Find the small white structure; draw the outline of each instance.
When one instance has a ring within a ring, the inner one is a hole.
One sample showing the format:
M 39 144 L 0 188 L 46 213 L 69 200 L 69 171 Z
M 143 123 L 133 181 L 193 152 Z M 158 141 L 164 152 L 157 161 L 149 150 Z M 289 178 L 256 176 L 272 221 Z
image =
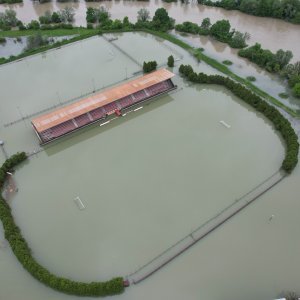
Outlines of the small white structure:
M 220 124 L 222 124 L 224 126 L 229 129 L 230 128 L 232 127 L 224 121 L 222 120 L 221 119 Z
M 269 222 L 270 221 L 276 216 L 272 214 L 269 218 Z
M 134 109 L 134 111 L 137 111 L 143 108 L 144 107 L 141 107 Z
M 74 200 L 74 201 L 77 205 L 80 210 L 86 209 L 85 208 L 85 207 L 80 198 L 79 197 L 78 195 Z
M 108 122 L 105 122 L 99 125 L 101 126 L 105 125 L 109 123 L 110 123 L 110 121 L 106 121 Z

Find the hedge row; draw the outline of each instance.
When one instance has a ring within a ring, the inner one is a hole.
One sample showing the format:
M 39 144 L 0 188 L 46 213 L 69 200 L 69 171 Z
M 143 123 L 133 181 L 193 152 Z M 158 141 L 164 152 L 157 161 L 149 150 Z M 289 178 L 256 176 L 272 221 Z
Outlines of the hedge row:
M 286 144 L 286 153 L 281 168 L 288 173 L 291 173 L 297 164 L 299 148 L 298 138 L 294 130 L 288 120 L 274 107 L 270 105 L 260 97 L 255 94 L 242 85 L 234 81 L 229 78 L 218 75 L 207 75 L 203 73 L 196 74 L 190 65 L 181 65 L 179 69 L 180 73 L 186 77 L 191 81 L 197 83 L 214 84 L 223 85 L 234 94 L 260 112 L 272 122 L 277 130 L 280 132 Z
M 123 292 L 124 290 L 123 278 L 119 277 L 106 282 L 93 282 L 89 283 L 77 282 L 64 278 L 52 274 L 35 260 L 31 254 L 31 251 L 26 241 L 22 236 L 20 229 L 15 223 L 9 206 L 1 195 L 1 189 L 5 181 L 7 172 L 11 171 L 15 166 L 27 159 L 26 153 L 22 152 L 23 153 L 18 153 L 7 159 L 0 169 L 0 218 L 3 224 L 5 236 L 10 245 L 12 250 L 19 261 L 22 265 L 31 275 L 42 283 L 58 291 L 79 296 L 105 296 L 119 294 Z

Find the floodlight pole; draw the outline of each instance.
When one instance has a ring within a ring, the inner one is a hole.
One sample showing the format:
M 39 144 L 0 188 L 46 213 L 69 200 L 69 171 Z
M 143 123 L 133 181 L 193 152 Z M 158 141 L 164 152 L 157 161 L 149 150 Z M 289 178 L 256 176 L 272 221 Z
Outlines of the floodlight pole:
M 94 78 L 92 78 L 93 89 L 93 93 L 95 93 L 95 91 L 96 91 Z

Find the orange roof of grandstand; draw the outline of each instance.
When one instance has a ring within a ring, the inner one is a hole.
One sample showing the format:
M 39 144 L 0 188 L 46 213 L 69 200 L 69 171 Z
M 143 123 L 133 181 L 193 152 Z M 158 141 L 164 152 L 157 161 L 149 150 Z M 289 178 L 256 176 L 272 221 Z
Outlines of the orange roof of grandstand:
M 42 132 L 48 129 L 67 121 L 98 108 L 122 98 L 144 89 L 160 82 L 164 81 L 173 77 L 174 75 L 173 73 L 165 69 L 161 69 L 138 78 L 118 86 L 102 92 L 96 93 L 88 97 L 77 102 L 59 109 L 47 114 L 43 115 L 32 120 L 32 123 L 38 132 Z

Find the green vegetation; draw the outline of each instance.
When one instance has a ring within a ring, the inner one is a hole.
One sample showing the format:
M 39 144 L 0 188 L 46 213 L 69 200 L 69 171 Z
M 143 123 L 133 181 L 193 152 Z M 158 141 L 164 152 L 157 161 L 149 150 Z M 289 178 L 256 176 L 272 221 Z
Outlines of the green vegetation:
M 27 29 L 37 30 L 40 29 L 40 25 L 39 21 L 35 20 L 32 20 L 31 22 L 27 24 Z
M 185 49 L 199 61 L 202 60 L 219 71 L 229 76 L 235 80 L 247 86 L 253 91 L 284 110 L 293 116 L 299 116 L 299 113 L 285 105 L 247 80 L 238 76 L 231 71 L 223 64 L 212 58 L 211 58 L 204 54 L 202 48 L 196 49 L 173 36 L 165 32 L 167 24 L 172 24 L 174 20 L 168 17 L 166 10 L 155 15 L 161 18 L 162 29 L 156 31 L 153 21 L 149 21 L 149 13 L 145 10 L 141 9 L 138 14 L 138 21 L 134 24 L 129 23 L 125 17 L 123 21 L 118 20 L 106 22 L 106 24 L 99 24 L 95 30 L 89 26 L 89 29 L 81 27 L 75 28 L 70 24 L 42 25 L 40 29 L 42 35 L 53 36 L 62 36 L 78 34 L 79 35 L 71 39 L 38 48 L 31 51 L 27 51 L 17 56 L 12 56 L 8 59 L 0 58 L 0 64 L 9 62 L 34 54 L 90 37 L 99 34 L 110 32 L 143 31 L 167 40 Z M 0 37 L 15 37 L 35 34 L 35 30 L 0 31 Z M 284 76 L 289 76 L 294 73 L 300 71 L 300 63 L 293 65 L 289 65 L 283 70 L 287 70 Z M 201 27 L 203 31 L 210 27 L 210 20 L 207 18 L 202 21 Z M 43 27 L 45 26 L 51 26 L 51 28 Z M 64 27 L 69 25 L 71 27 Z
M 82 27 L 67 28 L 62 24 L 58 24 L 56 25 L 52 25 L 49 29 L 45 29 L 42 24 L 40 30 L 27 30 L 21 31 L 23 30 L 4 31 L 0 31 L 0 37 L 9 37 L 14 38 L 32 35 L 36 34 L 37 32 L 41 32 L 41 34 L 50 37 L 63 36 L 76 35 L 74 34 L 82 35 L 86 35 L 99 32 L 99 30 L 93 30 Z M 69 24 L 64 24 L 67 25 Z
M 24 1 L 22 0 L 0 0 L 0 4 L 8 4 L 21 3 Z
M 222 63 L 225 65 L 228 65 L 229 66 L 233 64 L 232 61 L 228 60 L 224 60 Z
M 146 22 L 150 20 L 150 14 L 149 10 L 145 9 L 146 8 L 141 8 L 138 12 L 137 18 L 138 22 L 142 22 L 142 23 Z
M 169 17 L 168 13 L 165 8 L 160 8 L 156 10 L 154 16 L 152 20 L 151 27 L 156 30 L 163 31 L 165 31 L 173 29 L 175 24 L 175 20 Z
M 247 33 L 242 33 L 238 31 L 234 31 L 234 33 L 228 43 L 230 47 L 235 48 L 243 48 L 247 46 L 246 41 L 250 39 L 250 34 L 246 32 Z
M 87 2 L 100 2 L 104 0 L 102 0 L 84 0 Z M 112 0 L 107 0 L 110 1 Z
M 286 99 L 290 96 L 288 94 L 283 92 L 284 93 L 280 93 L 278 94 L 280 98 L 285 99 Z
M 235 82 L 229 78 L 218 75 L 207 75 L 203 73 L 195 73 L 193 69 L 190 65 L 181 65 L 179 71 L 183 75 L 189 80 L 195 83 L 216 84 L 225 86 L 228 89 L 234 94 L 251 106 L 270 120 L 274 126 L 281 134 L 286 144 L 286 154 L 281 167 L 284 170 L 288 173 L 291 173 L 297 164 L 298 160 L 299 144 L 297 135 L 288 120 L 282 116 L 282 114 L 274 107 L 269 104 L 257 95 L 253 93 L 244 86 Z
M 210 6 L 220 7 L 224 8 L 228 10 L 239 10 L 245 13 L 252 15 L 266 17 L 271 17 L 285 20 L 286 21 L 294 23 L 300 23 L 300 0 L 237 0 L 222 0 L 218 1 L 204 0 L 198 0 L 198 3 Z
M 296 97 L 300 97 L 297 87 L 295 87 L 300 81 L 300 62 L 296 62 L 295 64 L 289 64 L 289 63 L 293 56 L 293 53 L 290 51 L 285 51 L 281 49 L 274 53 L 269 50 L 262 49 L 260 44 L 256 43 L 255 45 L 244 49 L 239 50 L 238 55 L 247 59 L 256 64 L 262 68 L 266 69 L 268 72 L 277 73 L 288 80 L 288 84 L 292 89 Z
M 293 55 L 291 51 L 285 51 L 281 49 L 274 53 L 269 50 L 262 49 L 260 44 L 256 43 L 255 45 L 247 48 L 239 50 L 238 55 L 242 57 L 246 58 L 251 61 L 270 72 L 277 73 L 281 71 L 290 61 L 292 59 Z
M 256 81 L 256 78 L 253 76 L 247 76 L 246 78 L 247 80 L 252 82 Z
M 153 71 L 156 70 L 157 66 L 157 62 L 155 61 L 150 61 L 148 62 L 144 62 L 143 65 L 143 71 L 144 73 L 148 73 Z
M 300 83 L 300 75 L 292 74 L 294 75 L 291 75 L 288 79 L 288 84 L 291 88 L 293 87 L 298 83 Z
M 297 83 L 293 88 L 293 93 L 294 93 L 296 97 L 300 97 L 300 83 Z
M 180 32 L 195 34 L 199 34 L 200 30 L 198 24 L 192 22 L 186 21 L 181 24 L 177 24 L 175 27 L 176 30 Z M 206 33 L 209 34 L 209 31 Z
M 275 105 L 281 108 L 291 115 L 295 117 L 299 117 L 299 113 L 285 105 L 281 102 L 267 93 L 251 83 L 247 80 L 237 75 L 231 71 L 226 66 L 214 59 L 206 55 L 198 49 L 196 49 L 175 37 L 174 36 L 164 32 L 160 32 L 147 29 L 144 29 L 143 31 L 162 38 L 171 42 L 181 47 L 186 50 L 191 54 L 198 60 L 202 60 L 212 67 L 225 74 L 229 76 L 233 79 L 249 88 L 258 95 L 266 99 Z
M 74 21 L 74 17 L 75 13 L 73 8 L 69 7 L 65 7 L 65 8 L 56 12 L 53 12 L 52 14 L 48 11 L 46 11 L 44 15 L 39 17 L 39 23 L 44 25 L 55 24 L 64 23 L 62 24 L 70 23 Z M 52 27 L 48 27 L 50 30 L 51 28 Z M 47 28 L 45 25 L 44 28 Z M 32 29 L 30 28 L 26 27 L 29 29 Z
M 30 51 L 34 49 L 38 48 L 45 45 L 49 44 L 49 39 L 44 36 L 42 36 L 40 32 L 37 32 L 36 34 L 28 36 L 26 42 L 26 46 L 25 51 Z
M 300 96 L 298 90 L 299 88 L 295 86 L 299 84 L 300 84 L 300 62 L 296 62 L 295 64 L 289 64 L 286 66 L 284 68 L 281 72 L 280 74 L 286 79 L 288 80 L 288 84 L 292 89 L 294 93 L 295 96 L 300 98 Z
M 0 37 L 0 44 L 5 44 L 6 42 L 6 38 L 2 37 Z
M 199 27 L 198 24 L 190 22 L 185 22 L 181 24 L 177 24 L 175 27 L 176 30 L 181 32 L 194 34 L 205 35 L 209 35 L 221 42 L 227 43 L 233 48 L 243 48 L 247 46 L 246 42 L 251 36 L 247 33 L 242 33 L 238 31 L 232 30 L 231 32 L 231 26 L 228 20 L 220 20 L 212 25 L 209 18 L 205 18 Z
M 65 3 L 66 2 L 77 2 L 80 0 L 57 0 L 57 2 Z M 50 0 L 45 0 L 48 1 Z
M 172 55 L 168 57 L 168 62 L 167 63 L 168 67 L 174 67 L 174 58 Z
M 20 21 L 17 19 L 15 11 L 11 9 L 6 9 L 5 12 L 0 12 L 0 30 L 9 30 L 13 27 L 16 27 Z
M 229 21 L 227 20 L 219 20 L 211 26 L 210 31 L 210 35 L 212 36 L 219 41 L 226 43 L 230 42 L 229 41 L 232 37 L 232 33 L 230 32 L 231 26 Z
M 106 296 L 119 294 L 124 291 L 123 279 L 119 277 L 106 282 L 93 282 L 89 283 L 77 282 L 61 277 L 59 277 L 51 273 L 37 262 L 32 255 L 31 251 L 26 241 L 23 237 L 19 228 L 15 223 L 9 206 L 1 195 L 2 189 L 8 172 L 13 170 L 13 168 L 27 159 L 26 153 L 22 152 L 14 155 L 11 158 L 7 159 L 0 169 L 0 218 L 2 222 L 6 239 L 9 243 L 13 252 L 18 260 L 27 271 L 35 278 L 42 283 L 52 288 L 65 293 L 80 296 Z
M 104 26 L 109 24 L 111 20 L 110 19 L 110 15 L 107 9 L 103 6 L 102 5 L 99 9 L 95 8 L 88 8 L 86 12 L 86 19 L 87 23 L 99 23 L 103 25 Z

